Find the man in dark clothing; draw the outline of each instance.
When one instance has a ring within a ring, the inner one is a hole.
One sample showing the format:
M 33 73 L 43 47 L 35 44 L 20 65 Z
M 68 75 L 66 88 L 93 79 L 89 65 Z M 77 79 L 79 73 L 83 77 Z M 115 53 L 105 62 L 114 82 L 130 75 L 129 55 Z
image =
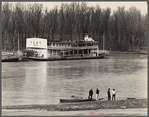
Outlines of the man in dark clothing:
M 96 100 L 100 99 L 99 98 L 99 89 L 97 87 L 96 94 Z
M 111 100 L 110 87 L 107 92 L 108 96 L 108 100 Z
M 90 98 L 92 99 L 93 92 L 92 88 L 89 92 L 89 94 L 88 98 L 92 97 Z

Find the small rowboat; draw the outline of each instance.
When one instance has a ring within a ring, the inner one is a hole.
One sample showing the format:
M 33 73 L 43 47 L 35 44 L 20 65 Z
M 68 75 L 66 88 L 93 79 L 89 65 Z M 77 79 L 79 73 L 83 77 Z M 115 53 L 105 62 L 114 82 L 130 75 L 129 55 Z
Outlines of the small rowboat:
M 137 98 L 135 98 L 127 98 L 127 100 L 133 100 Z
M 96 101 L 96 99 L 60 99 L 60 102 L 63 103 L 67 103 L 80 102 L 92 101 Z

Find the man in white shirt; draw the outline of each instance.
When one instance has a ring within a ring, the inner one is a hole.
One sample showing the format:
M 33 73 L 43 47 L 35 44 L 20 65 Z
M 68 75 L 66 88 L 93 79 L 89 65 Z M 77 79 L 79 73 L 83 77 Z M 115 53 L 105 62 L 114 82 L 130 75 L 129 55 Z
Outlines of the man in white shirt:
M 116 99 L 115 96 L 116 98 L 116 93 L 115 89 L 113 89 L 112 94 L 112 100 L 116 100 Z

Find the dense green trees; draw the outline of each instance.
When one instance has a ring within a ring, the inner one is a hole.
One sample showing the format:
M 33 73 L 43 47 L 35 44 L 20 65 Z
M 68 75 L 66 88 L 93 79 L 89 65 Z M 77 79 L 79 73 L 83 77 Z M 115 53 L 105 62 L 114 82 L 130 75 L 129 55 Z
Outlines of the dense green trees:
M 24 3 L 19 3 L 14 5 L 10 3 L 4 2 L 6 3 L 2 3 L 2 51 L 17 51 L 18 47 L 18 37 L 19 39 L 19 49 L 24 51 L 26 44 L 26 38 L 35 37 L 43 37 L 48 39 L 48 41 L 59 41 L 57 40 L 66 41 L 70 41 L 82 39 L 83 33 L 82 35 L 83 30 L 86 32 L 93 34 L 93 39 L 99 42 L 99 48 L 102 49 L 103 47 L 103 39 L 104 37 L 105 49 L 125 51 L 139 49 L 143 47 L 147 47 L 147 35 L 148 17 L 147 15 L 143 16 L 139 10 L 135 7 L 131 7 L 129 10 L 125 10 L 125 7 L 118 7 L 116 11 L 111 14 L 111 8 L 101 9 L 98 5 L 95 7 L 88 7 L 85 2 L 80 3 L 78 2 L 74 2 L 70 4 L 61 4 L 61 7 L 59 9 L 55 5 L 54 9 L 43 8 L 42 4 L 31 4 L 27 5 Z

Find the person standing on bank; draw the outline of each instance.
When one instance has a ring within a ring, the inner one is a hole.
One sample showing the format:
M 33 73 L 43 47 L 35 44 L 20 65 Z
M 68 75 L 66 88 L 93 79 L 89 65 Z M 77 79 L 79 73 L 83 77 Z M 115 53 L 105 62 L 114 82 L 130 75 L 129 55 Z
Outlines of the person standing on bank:
M 96 100 L 100 99 L 99 98 L 99 91 L 97 87 L 96 92 Z
M 108 100 L 111 100 L 110 88 L 109 87 L 107 92 L 108 96 Z
M 112 100 L 117 100 L 115 99 L 116 93 L 115 88 L 114 90 L 113 88 L 112 95 Z
M 88 98 L 92 97 L 91 98 L 92 100 L 93 92 L 92 88 L 89 92 L 89 94 Z

